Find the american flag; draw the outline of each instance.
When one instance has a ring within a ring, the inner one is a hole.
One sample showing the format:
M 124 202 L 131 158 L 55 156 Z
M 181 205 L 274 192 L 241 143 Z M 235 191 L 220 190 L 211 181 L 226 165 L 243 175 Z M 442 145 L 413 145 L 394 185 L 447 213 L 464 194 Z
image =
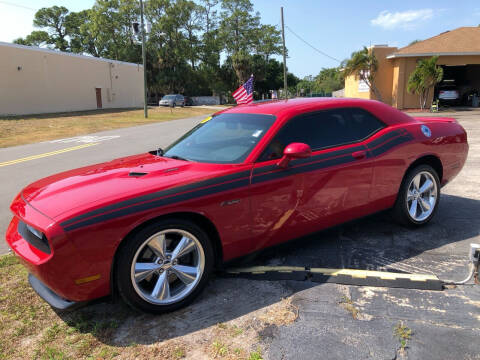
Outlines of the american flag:
M 247 104 L 252 103 L 253 99 L 253 78 L 254 80 L 253 74 L 246 82 L 235 91 L 232 95 L 238 104 Z

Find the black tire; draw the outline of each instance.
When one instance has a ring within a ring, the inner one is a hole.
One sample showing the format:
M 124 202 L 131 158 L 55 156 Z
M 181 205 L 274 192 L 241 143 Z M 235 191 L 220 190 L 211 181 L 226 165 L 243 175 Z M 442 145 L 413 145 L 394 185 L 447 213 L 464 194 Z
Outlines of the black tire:
M 176 103 L 174 102 L 172 107 L 175 108 L 176 107 Z
M 214 261 L 214 255 L 211 243 L 205 231 L 194 223 L 187 220 L 171 218 L 159 221 L 144 228 L 132 237 L 128 239 L 119 251 L 116 261 L 115 278 L 117 288 L 124 301 L 133 308 L 140 311 L 158 314 L 169 312 L 179 309 L 189 304 L 200 294 L 207 284 L 213 269 Z M 153 235 L 168 229 L 178 229 L 183 230 L 195 236 L 201 245 L 205 259 L 203 272 L 199 281 L 189 294 L 185 297 L 177 302 L 169 304 L 163 305 L 154 304 L 147 301 L 138 294 L 134 287 L 131 275 L 132 267 L 132 263 L 139 248 Z
M 415 167 L 407 172 L 402 181 L 397 198 L 396 202 L 392 210 L 393 219 L 403 225 L 411 227 L 419 227 L 429 222 L 436 214 L 440 200 L 440 181 L 437 173 L 431 166 L 424 164 Z M 417 220 L 411 216 L 409 211 L 407 199 L 408 191 L 410 185 L 415 177 L 422 173 L 426 173 L 430 174 L 435 183 L 436 189 L 436 200 L 432 211 L 425 219 Z

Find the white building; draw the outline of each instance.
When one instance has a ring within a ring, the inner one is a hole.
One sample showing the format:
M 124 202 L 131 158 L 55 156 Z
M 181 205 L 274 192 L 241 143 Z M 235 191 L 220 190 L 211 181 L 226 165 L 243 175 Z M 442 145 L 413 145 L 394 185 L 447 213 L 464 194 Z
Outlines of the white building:
M 0 42 L 0 115 L 16 115 L 48 113 L 89 110 L 101 108 L 130 108 L 143 106 L 143 66 L 136 64 L 39 48 Z

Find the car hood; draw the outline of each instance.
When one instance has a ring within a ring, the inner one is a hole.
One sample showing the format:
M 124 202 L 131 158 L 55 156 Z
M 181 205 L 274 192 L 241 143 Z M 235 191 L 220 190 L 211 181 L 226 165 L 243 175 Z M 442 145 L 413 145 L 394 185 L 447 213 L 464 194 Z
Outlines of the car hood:
M 187 184 L 234 172 L 238 166 L 200 163 L 177 160 L 156 156 L 148 153 L 118 159 L 61 173 L 42 179 L 31 184 L 21 191 L 25 201 L 45 215 L 55 220 L 59 221 L 108 204 L 147 194 L 153 192 Z

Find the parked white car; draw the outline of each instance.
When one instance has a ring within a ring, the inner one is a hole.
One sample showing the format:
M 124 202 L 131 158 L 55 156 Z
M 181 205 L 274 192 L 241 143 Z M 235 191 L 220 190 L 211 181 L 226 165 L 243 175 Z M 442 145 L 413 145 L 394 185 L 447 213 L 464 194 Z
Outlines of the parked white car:
M 174 107 L 179 106 L 184 107 L 185 105 L 185 99 L 183 95 L 177 94 L 168 94 L 170 95 L 165 95 L 159 102 L 159 106 L 165 106 Z

